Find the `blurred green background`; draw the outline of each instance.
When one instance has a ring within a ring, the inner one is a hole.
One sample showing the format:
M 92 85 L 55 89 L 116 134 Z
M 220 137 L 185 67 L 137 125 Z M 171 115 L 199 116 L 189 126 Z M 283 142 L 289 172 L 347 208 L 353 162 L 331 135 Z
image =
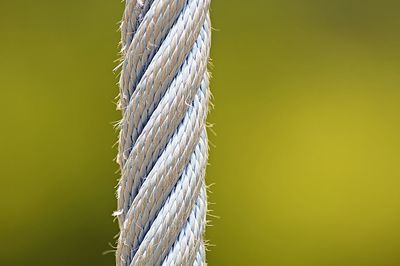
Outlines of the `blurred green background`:
M 286 0 L 230 1 L 214 0 L 212 4 L 213 36 L 212 61 L 212 88 L 215 106 L 208 119 L 217 135 L 210 134 L 212 145 L 207 178 L 208 184 L 214 184 L 209 195 L 213 218 L 206 234 L 210 243 L 208 257 L 209 265 L 293 265 L 316 266 L 400 265 L 400 74 L 400 1 L 341 0 L 329 1 L 305 0 Z M 111 71 L 116 65 L 119 37 L 117 29 L 124 5 L 121 1 L 69 0 L 10 1 L 0 0 L 0 116 L 1 120 L 0 185 L 0 265 L 114 265 L 113 253 L 102 255 L 104 251 L 110 250 L 118 230 L 111 214 L 116 207 L 115 192 L 117 166 L 113 161 L 117 150 L 111 147 L 118 137 L 111 124 L 120 117 L 113 102 L 118 91 L 116 75 Z

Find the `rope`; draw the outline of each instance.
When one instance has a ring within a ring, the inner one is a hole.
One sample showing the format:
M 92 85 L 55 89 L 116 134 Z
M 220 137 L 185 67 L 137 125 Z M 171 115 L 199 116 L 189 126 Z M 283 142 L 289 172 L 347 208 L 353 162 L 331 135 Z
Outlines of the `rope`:
M 119 148 L 117 159 L 121 172 L 117 193 L 118 201 L 118 209 L 114 214 L 118 219 L 120 230 L 116 255 L 117 266 L 148 265 L 205 265 L 205 248 L 203 238 L 205 229 L 207 204 L 205 182 L 205 169 L 207 164 L 208 150 L 206 127 L 209 97 L 209 82 L 207 66 L 209 56 L 211 28 L 208 9 L 211 0 L 127 0 L 121 26 L 122 38 L 122 56 L 120 84 L 120 99 L 118 107 L 122 110 L 122 119 L 120 123 Z

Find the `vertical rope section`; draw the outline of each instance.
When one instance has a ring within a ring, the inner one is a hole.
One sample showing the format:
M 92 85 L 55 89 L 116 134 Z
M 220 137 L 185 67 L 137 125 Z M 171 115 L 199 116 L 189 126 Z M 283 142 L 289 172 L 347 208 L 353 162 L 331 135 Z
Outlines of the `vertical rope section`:
M 208 146 L 206 128 L 206 121 L 209 99 L 209 79 L 207 69 L 209 54 L 211 33 L 209 13 L 210 0 L 126 0 L 124 13 L 121 26 L 122 38 L 122 56 L 120 84 L 120 97 L 118 107 L 122 112 L 117 161 L 120 165 L 121 173 L 117 191 L 118 207 L 114 214 L 118 219 L 120 230 L 116 254 L 116 262 L 117 266 L 148 265 L 205 265 L 205 248 L 203 238 L 205 229 L 207 204 L 205 182 L 205 171 L 208 155 Z

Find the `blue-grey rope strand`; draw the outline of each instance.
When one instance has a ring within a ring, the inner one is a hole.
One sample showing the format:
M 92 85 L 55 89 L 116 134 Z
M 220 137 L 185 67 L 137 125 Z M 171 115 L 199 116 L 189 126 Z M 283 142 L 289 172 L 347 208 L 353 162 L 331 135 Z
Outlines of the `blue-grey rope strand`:
M 205 176 L 208 154 L 208 145 L 206 129 L 206 119 L 209 101 L 209 86 L 207 68 L 211 39 L 211 29 L 209 15 L 210 0 L 127 0 L 121 25 L 122 45 L 122 53 L 119 108 L 123 116 L 120 124 L 119 147 L 117 161 L 120 165 L 121 173 L 117 191 L 118 207 L 114 214 L 118 219 L 120 230 L 116 254 L 116 265 L 121 266 L 144 265 L 205 265 L 205 247 L 203 237 L 206 224 L 207 201 L 206 197 Z

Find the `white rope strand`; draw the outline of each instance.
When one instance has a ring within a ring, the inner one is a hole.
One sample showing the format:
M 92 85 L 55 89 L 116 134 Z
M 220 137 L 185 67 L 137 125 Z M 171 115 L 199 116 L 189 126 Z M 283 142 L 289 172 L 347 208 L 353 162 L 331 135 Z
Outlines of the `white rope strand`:
M 114 213 L 118 218 L 120 230 L 116 255 L 117 266 L 148 265 L 205 265 L 205 249 L 203 239 L 206 221 L 207 200 L 204 177 L 208 154 L 208 147 L 206 131 L 206 118 L 208 110 L 209 92 L 207 65 L 209 56 L 211 31 L 208 12 L 210 0 L 127 0 L 121 26 L 122 38 L 122 67 L 120 83 L 120 99 L 119 106 L 123 115 L 120 125 L 119 149 L 117 160 L 121 169 L 121 177 L 118 188 L 118 210 Z

